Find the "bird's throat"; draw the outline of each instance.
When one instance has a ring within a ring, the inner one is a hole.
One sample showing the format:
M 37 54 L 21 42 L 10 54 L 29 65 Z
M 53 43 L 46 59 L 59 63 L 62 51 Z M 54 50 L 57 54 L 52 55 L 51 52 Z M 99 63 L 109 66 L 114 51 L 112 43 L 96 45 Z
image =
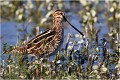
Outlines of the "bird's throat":
M 63 30 L 63 24 L 61 20 L 53 20 L 53 30 L 56 30 L 54 31 L 59 32 Z

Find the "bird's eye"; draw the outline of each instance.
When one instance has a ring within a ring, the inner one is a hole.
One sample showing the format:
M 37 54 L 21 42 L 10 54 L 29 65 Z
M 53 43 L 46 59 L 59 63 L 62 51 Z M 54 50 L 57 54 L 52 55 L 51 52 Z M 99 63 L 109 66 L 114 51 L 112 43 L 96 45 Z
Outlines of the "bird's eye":
M 62 11 L 60 14 L 63 15 Z

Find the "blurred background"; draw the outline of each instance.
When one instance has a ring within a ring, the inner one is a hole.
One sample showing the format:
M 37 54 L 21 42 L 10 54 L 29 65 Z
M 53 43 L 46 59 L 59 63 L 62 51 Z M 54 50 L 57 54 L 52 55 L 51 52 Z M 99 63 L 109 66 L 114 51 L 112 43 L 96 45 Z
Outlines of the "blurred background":
M 42 0 L 40 1 L 36 0 L 16 1 L 12 1 L 2 0 L 4 1 L 0 1 L 1 11 L 0 9 L 1 19 L 0 27 L 1 31 L 0 39 L 1 41 L 1 45 L 0 52 L 2 53 L 5 51 L 9 50 L 11 46 L 19 46 L 20 44 L 28 41 L 36 35 L 52 27 L 52 13 L 56 10 L 58 9 L 64 11 L 66 17 L 69 21 L 71 23 L 77 28 L 84 33 L 85 37 L 86 40 L 87 38 L 88 43 L 86 42 L 85 41 L 86 45 L 84 48 L 83 53 L 92 54 L 98 54 L 104 56 L 106 55 L 103 53 L 107 53 L 111 54 L 111 56 L 110 60 L 114 60 L 112 64 L 112 70 L 115 69 L 115 65 L 117 64 L 120 50 L 120 46 L 119 39 L 120 39 L 119 32 L 120 28 L 119 24 L 120 20 L 120 7 L 119 0 L 76 0 L 78 1 L 70 0 L 60 0 L 56 1 L 52 0 Z M 81 44 L 82 42 L 78 36 L 80 35 L 75 31 L 65 22 L 64 23 L 64 27 L 65 31 L 64 36 L 65 34 L 64 46 L 66 43 L 66 39 L 68 35 L 69 32 L 73 38 L 79 43 Z M 71 45 L 68 47 L 69 49 L 72 44 L 68 44 Z M 79 47 L 75 48 L 78 49 L 78 48 Z

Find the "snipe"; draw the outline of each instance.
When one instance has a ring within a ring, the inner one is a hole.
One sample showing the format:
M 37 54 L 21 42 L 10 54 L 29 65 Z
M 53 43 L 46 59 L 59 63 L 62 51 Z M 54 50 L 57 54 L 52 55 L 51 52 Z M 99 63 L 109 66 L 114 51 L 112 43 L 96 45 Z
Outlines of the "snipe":
M 76 30 L 83 36 L 83 34 L 76 28 L 71 24 L 70 24 L 66 18 L 65 19 L 64 12 L 60 10 L 56 10 L 53 14 L 53 27 L 49 30 L 46 31 L 41 34 L 40 34 L 32 39 L 27 43 L 26 44 L 15 49 L 12 51 L 15 52 L 29 54 L 35 54 L 35 55 L 40 57 L 41 56 L 45 56 L 43 55 L 47 56 L 45 55 L 50 55 L 56 52 L 56 50 L 57 52 L 63 42 L 64 31 L 63 26 L 63 19 L 66 21 Z

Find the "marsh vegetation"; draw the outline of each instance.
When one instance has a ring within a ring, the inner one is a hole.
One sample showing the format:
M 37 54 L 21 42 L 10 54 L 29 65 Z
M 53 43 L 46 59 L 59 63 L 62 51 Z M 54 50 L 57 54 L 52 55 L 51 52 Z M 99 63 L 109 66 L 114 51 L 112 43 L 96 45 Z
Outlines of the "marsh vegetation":
M 119 26 L 120 18 L 120 6 L 119 1 L 114 0 L 110 1 L 106 0 L 107 1 L 86 1 L 82 0 L 76 1 L 62 1 L 64 0 L 56 1 L 48 1 L 50 0 L 42 1 L 36 1 L 29 0 L 27 1 L 0 1 L 1 11 L 0 9 L 1 19 L 1 34 L 0 38 L 1 42 L 0 75 L 0 79 L 112 79 L 112 80 L 120 78 L 120 43 L 119 39 L 120 39 L 119 33 L 120 25 Z M 35 59 L 31 56 L 27 58 L 22 63 L 23 56 L 25 55 L 16 53 L 17 54 L 11 54 L 13 53 L 6 54 L 7 51 L 9 51 L 16 46 L 19 46 L 25 43 L 33 37 L 38 34 L 45 31 L 45 30 L 49 29 L 52 24 L 52 13 L 57 9 L 59 9 L 64 11 L 66 16 L 71 23 L 84 33 L 85 37 L 79 36 L 81 35 L 74 31 L 64 22 L 65 30 L 65 37 L 64 41 L 63 46 L 59 52 L 55 55 L 54 54 L 54 58 L 42 58 L 38 60 L 33 60 Z

